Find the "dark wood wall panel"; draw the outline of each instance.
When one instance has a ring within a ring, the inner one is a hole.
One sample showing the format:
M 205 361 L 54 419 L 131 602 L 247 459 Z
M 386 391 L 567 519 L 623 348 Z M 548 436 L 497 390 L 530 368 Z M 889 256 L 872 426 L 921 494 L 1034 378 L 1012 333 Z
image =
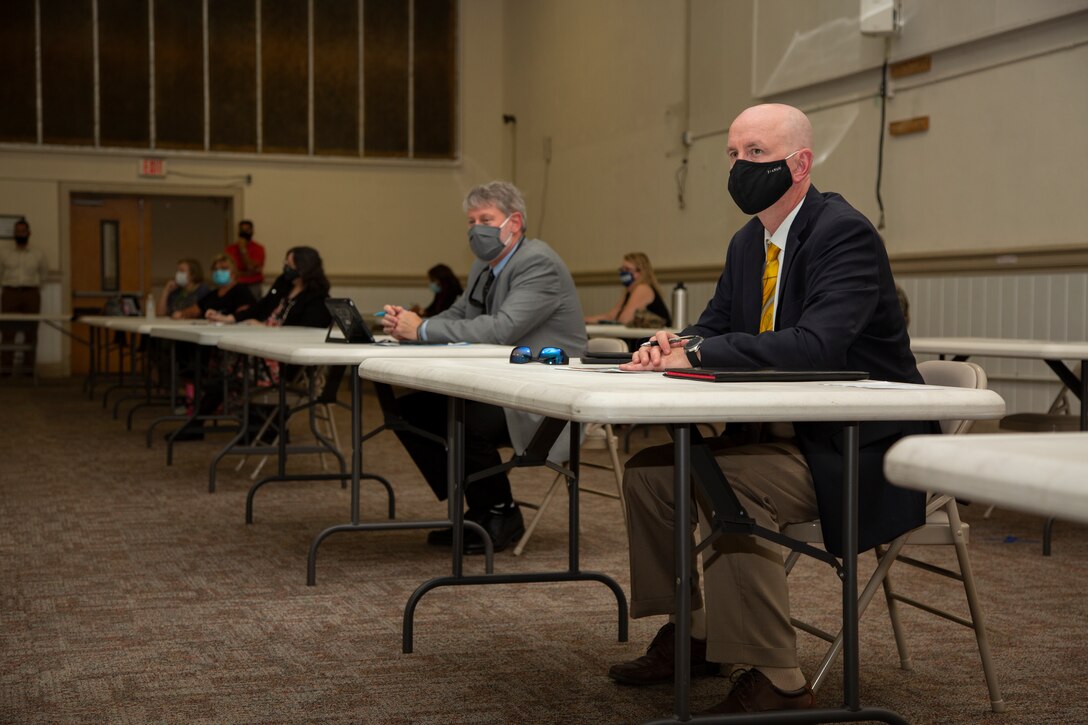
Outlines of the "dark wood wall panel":
M 364 42 L 365 156 L 408 156 L 408 3 L 404 0 L 367 0 L 364 4 Z
M 94 141 L 94 115 L 92 10 L 90 0 L 50 0 L 40 4 L 42 65 L 43 134 L 45 143 L 91 145 Z
M 0 69 L 0 96 L 3 100 L 4 109 L 0 116 L 0 142 L 33 143 L 37 141 L 36 73 L 35 59 L 34 0 L 7 0 L 0 3 Z
M 203 40 L 202 3 L 191 0 L 156 0 L 154 4 L 155 48 L 155 90 L 156 146 L 164 148 L 191 149 L 204 149 Z
M 358 155 L 359 66 L 358 51 L 358 0 L 324 0 L 314 6 L 314 56 L 315 154 Z
M 245 152 L 257 151 L 256 27 L 255 4 L 252 0 L 209 2 L 210 131 L 211 149 Z
M 149 81 L 148 4 L 146 0 L 98 0 L 100 79 L 100 143 L 105 146 L 148 146 L 150 137 Z
M 413 99 L 414 107 L 413 130 L 413 149 L 415 157 L 428 158 L 454 158 L 456 149 L 455 136 L 456 132 L 455 107 L 457 76 L 456 56 L 457 28 L 456 4 L 454 0 L 415 0 Z
M 455 158 L 457 154 L 458 106 L 458 0 L 323 0 L 313 2 L 312 28 L 306 0 L 0 0 L 0 96 L 5 102 L 0 123 L 0 143 L 37 143 L 40 123 L 43 143 L 113 147 L 307 154 L 348 157 L 415 158 Z M 40 11 L 41 97 L 36 82 L 35 10 Z M 97 1 L 98 55 L 95 59 L 94 7 Z M 98 127 L 96 132 L 95 63 L 98 67 Z M 313 81 L 312 130 L 309 85 Z M 411 39 L 409 10 L 415 8 Z M 360 122 L 365 141 L 359 148 Z
M 308 10 L 306 0 L 276 0 L 262 4 L 262 109 L 263 151 L 269 153 L 308 153 Z

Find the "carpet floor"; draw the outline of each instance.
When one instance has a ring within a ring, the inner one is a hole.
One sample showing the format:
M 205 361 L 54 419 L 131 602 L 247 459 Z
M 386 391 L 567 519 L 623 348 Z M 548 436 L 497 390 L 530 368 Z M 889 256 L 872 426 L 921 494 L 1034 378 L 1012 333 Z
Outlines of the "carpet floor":
M 639 656 L 662 621 L 632 619 L 630 642 L 618 643 L 616 600 L 599 582 L 436 588 L 417 607 L 414 654 L 401 654 L 401 619 L 406 600 L 421 582 L 450 572 L 448 554 L 427 546 L 420 530 L 337 534 L 320 546 L 316 587 L 306 586 L 306 555 L 315 533 L 349 519 L 349 493 L 334 482 L 275 484 L 256 494 L 254 524 L 243 522 L 251 461 L 239 472 L 234 457 L 220 465 L 217 493 L 207 492 L 208 464 L 226 437 L 177 445 L 173 465 L 167 467 L 160 425 L 149 450 L 142 433 L 160 411 L 139 410 L 133 432 L 80 392 L 79 381 L 45 381 L 36 387 L 6 383 L 0 390 L 0 548 L 0 723 L 635 723 L 671 714 L 671 687 L 617 687 L 604 674 L 611 663 Z M 1088 723 L 1088 702 L 1080 699 L 1088 682 L 1088 526 L 1058 522 L 1052 557 L 1040 556 L 1041 518 L 998 509 L 987 519 L 981 506 L 965 506 L 962 514 L 971 526 L 971 554 L 1008 712 L 992 714 L 971 631 L 907 607 L 903 613 L 914 669 L 901 670 L 882 599 L 875 601 L 861 622 L 862 704 L 886 707 L 917 723 Z M 621 513 L 615 500 L 582 495 L 582 568 L 609 574 L 628 590 L 628 560 Z M 365 446 L 365 467 L 394 481 L 398 519 L 439 519 L 445 514 L 392 434 L 382 433 Z M 565 496 L 559 496 L 520 558 L 507 551 L 496 556 L 496 571 L 517 573 L 566 567 Z M 807 560 L 790 577 L 795 614 L 830 627 L 839 615 L 837 580 L 827 567 Z M 912 595 L 966 612 L 957 583 L 901 567 L 896 583 Z M 537 501 L 552 478 L 538 470 L 514 472 L 516 496 Z M 691 690 L 694 708 L 709 706 L 725 695 L 727 679 L 698 679 Z M 385 496 L 375 483 L 363 483 L 363 518 L 383 520 Z M 798 642 L 806 673 L 820 661 L 825 643 L 802 633 Z M 841 667 L 837 664 L 818 701 L 827 707 L 841 700 Z M 584 482 L 602 488 L 613 485 L 609 472 L 585 469 Z M 317 456 L 292 459 L 291 472 L 319 470 Z M 636 447 L 666 440 L 661 430 L 631 437 Z M 377 425 L 377 404 L 369 395 L 364 406 L 366 427 Z M 919 558 L 949 563 L 951 550 L 919 551 Z M 348 441 L 348 415 L 337 413 L 341 440 Z M 465 570 L 482 574 L 482 559 L 469 558 Z M 605 461 L 604 451 L 589 451 L 588 460 Z M 294 424 L 293 441 L 303 440 L 306 432 Z

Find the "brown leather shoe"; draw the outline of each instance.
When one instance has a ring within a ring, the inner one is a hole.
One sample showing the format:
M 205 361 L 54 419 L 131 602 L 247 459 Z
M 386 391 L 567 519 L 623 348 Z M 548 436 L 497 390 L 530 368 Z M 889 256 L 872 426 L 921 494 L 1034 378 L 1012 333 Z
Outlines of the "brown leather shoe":
M 619 684 L 638 686 L 671 683 L 674 678 L 675 644 L 675 624 L 667 623 L 656 634 L 645 655 L 634 660 L 613 665 L 607 675 Z M 714 675 L 719 671 L 719 663 L 707 662 L 706 657 L 706 642 L 692 638 L 691 643 L 691 677 Z
M 807 709 L 815 706 L 815 696 L 808 686 L 792 692 L 783 691 L 775 687 L 765 675 L 755 669 L 739 670 L 732 675 L 734 685 L 728 697 L 713 707 L 697 714 L 702 715 L 783 710 Z

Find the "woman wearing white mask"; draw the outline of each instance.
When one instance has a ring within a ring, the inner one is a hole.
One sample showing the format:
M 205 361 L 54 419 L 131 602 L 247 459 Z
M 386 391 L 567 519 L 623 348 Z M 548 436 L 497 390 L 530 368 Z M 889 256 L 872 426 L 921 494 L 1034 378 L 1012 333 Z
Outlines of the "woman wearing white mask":
M 247 285 L 238 284 L 236 271 L 233 261 L 226 254 L 219 254 L 211 260 L 211 274 L 212 290 L 193 305 L 172 313 L 174 319 L 195 319 L 204 318 L 209 309 L 225 315 L 232 314 L 253 304 L 256 300 Z
M 624 293 L 613 308 L 605 313 L 586 317 L 585 322 L 590 323 L 613 322 L 643 327 L 667 328 L 671 326 L 671 315 L 662 295 L 651 264 L 647 256 L 640 252 L 632 252 L 624 256 L 619 272 L 619 278 L 625 289 Z
M 161 316 L 171 316 L 175 313 L 197 304 L 202 297 L 208 293 L 208 288 L 204 283 L 203 273 L 200 263 L 194 259 L 182 259 L 178 261 L 175 276 L 165 284 L 156 305 L 156 315 Z

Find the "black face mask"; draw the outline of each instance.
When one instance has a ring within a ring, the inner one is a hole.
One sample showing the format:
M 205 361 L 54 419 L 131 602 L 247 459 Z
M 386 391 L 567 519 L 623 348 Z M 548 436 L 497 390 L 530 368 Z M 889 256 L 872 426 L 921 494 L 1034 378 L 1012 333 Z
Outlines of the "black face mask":
M 15 236 L 14 238 L 16 245 L 24 246 L 28 244 L 29 236 L 25 235 L 20 236 Z
M 754 215 L 765 210 L 782 198 L 792 185 L 792 174 L 786 162 L 794 153 L 778 161 L 759 163 L 739 159 L 735 161 L 729 173 L 728 190 L 735 203 L 745 214 Z
M 284 265 L 283 272 L 283 277 L 286 282 L 292 282 L 299 277 L 299 272 L 293 268 L 288 265 Z
M 239 234 L 240 237 L 248 241 L 252 239 L 253 233 L 252 231 L 240 231 Z

